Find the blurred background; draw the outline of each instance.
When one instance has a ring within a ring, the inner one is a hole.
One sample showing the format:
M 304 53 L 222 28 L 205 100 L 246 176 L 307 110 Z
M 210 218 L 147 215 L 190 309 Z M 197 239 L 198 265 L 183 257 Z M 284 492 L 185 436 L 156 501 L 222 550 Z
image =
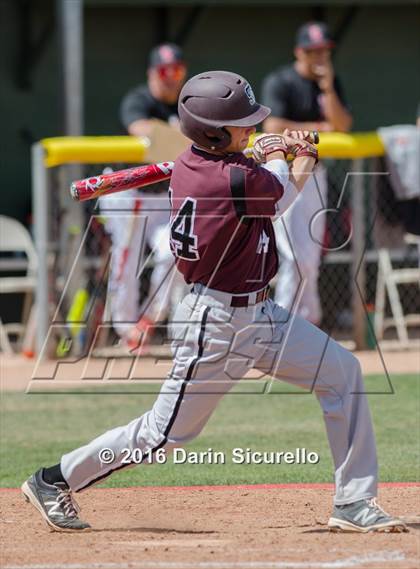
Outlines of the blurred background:
M 123 94 L 146 78 L 149 51 L 156 45 L 170 40 L 183 48 L 189 76 L 208 69 L 228 69 L 244 75 L 253 86 L 258 100 L 264 77 L 273 70 L 292 61 L 296 29 L 310 19 L 328 23 L 336 43 L 334 61 L 353 114 L 352 131 L 376 132 L 379 127 L 416 124 L 420 94 L 419 54 L 420 7 L 417 0 L 396 2 L 373 0 L 368 2 L 320 1 L 183 1 L 161 2 L 148 0 L 73 0 L 0 0 L 0 107 L 2 111 L 1 164 L 1 214 L 21 222 L 34 237 L 31 152 L 32 145 L 45 138 L 72 135 L 103 136 L 123 135 L 125 131 L 119 120 L 119 107 Z M 350 243 L 340 251 L 342 258 L 324 256 L 319 285 L 324 317 L 321 325 L 341 340 L 350 340 L 360 347 L 375 347 L 373 324 L 378 291 L 378 250 L 383 246 L 375 244 L 372 229 L 379 203 L 372 192 L 382 191 L 386 204 L 379 207 L 392 210 L 395 197 L 384 180 L 374 186 L 366 181 L 361 190 L 359 220 L 365 233 L 358 250 L 370 249 L 363 276 L 363 304 L 370 309 L 354 308 L 355 288 L 352 283 L 359 262 Z M 71 211 L 59 199 L 71 178 L 96 174 L 109 163 L 105 161 L 76 170 L 67 169 L 63 178 L 58 170 L 49 178 L 48 219 L 48 238 L 52 249 L 58 256 L 64 239 L 60 233 L 61 211 Z M 107 295 L 106 273 L 98 273 L 97 259 L 110 244 L 103 227 L 96 230 L 84 245 L 85 265 L 91 295 Z M 419 313 L 418 273 L 413 272 L 405 280 L 405 289 L 399 289 L 400 298 L 389 305 L 388 297 L 382 315 L 401 319 L 405 313 Z M 402 227 L 397 245 L 398 251 L 388 256 L 396 269 L 418 269 L 418 247 L 415 237 L 407 240 Z M 25 328 L 30 317 L 31 300 L 19 317 L 27 290 L 14 294 L 2 294 L 0 300 L 3 323 L 21 319 Z M 336 161 L 333 156 L 327 164 L 329 173 L 329 203 L 336 203 L 347 174 L 353 167 L 350 159 Z M 48 260 L 50 302 L 57 307 L 70 262 Z M 341 220 L 330 219 L 327 230 L 330 247 L 343 241 L 343 224 L 355 213 L 350 190 Z M 25 275 L 26 267 L 9 261 L 21 258 L 18 253 L 2 255 L 3 276 Z M 408 336 L 394 327 L 389 338 L 407 344 Z M 368 171 L 388 172 L 387 166 L 369 159 Z M 60 321 L 66 320 L 72 300 L 66 299 Z M 92 211 L 84 208 L 82 225 L 87 228 Z M 37 352 L 33 339 L 29 344 L 28 354 Z M 410 336 L 416 338 L 419 332 L 414 322 Z M 51 322 L 54 305 L 47 310 Z M 22 349 L 22 336 L 14 348 Z M 52 189 L 61 189 L 54 198 Z M 57 356 L 56 347 L 49 353 Z M 86 342 L 79 350 L 86 351 Z
M 420 91 L 419 57 L 420 53 L 419 36 L 420 16 L 418 0 L 396 2 L 376 0 L 366 2 L 272 1 L 154 2 L 150 0 L 85 0 L 83 14 L 84 135 L 110 135 L 123 133 L 118 118 L 118 108 L 122 95 L 145 76 L 149 51 L 156 44 L 170 40 L 183 45 L 190 75 L 212 68 L 232 69 L 248 78 L 258 98 L 263 77 L 273 69 L 290 61 L 296 30 L 303 22 L 314 19 L 327 21 L 333 31 L 340 31 L 335 58 L 354 116 L 353 130 L 372 130 L 379 126 L 414 123 Z M 57 4 L 52 0 L 0 0 L 0 73 L 1 79 L 0 104 L 2 111 L 2 212 L 26 222 L 30 209 L 30 145 L 41 138 L 64 135 L 62 83 L 62 57 Z

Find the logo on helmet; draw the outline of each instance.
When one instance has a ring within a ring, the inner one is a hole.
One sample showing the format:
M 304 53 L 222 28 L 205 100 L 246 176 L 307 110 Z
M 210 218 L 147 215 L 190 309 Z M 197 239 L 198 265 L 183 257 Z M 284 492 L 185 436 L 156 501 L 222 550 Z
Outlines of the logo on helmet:
M 256 101 L 256 99 L 250 84 L 247 84 L 245 87 L 245 94 L 247 95 L 249 102 L 251 106 L 255 105 Z

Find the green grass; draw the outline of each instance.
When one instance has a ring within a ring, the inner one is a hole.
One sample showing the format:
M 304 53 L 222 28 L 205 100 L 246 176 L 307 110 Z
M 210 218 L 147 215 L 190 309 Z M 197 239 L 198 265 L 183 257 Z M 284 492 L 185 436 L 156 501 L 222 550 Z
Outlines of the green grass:
M 170 459 L 166 465 L 141 466 L 121 472 L 108 479 L 105 486 L 227 484 L 246 483 L 331 482 L 333 469 L 320 408 L 314 396 L 303 392 L 295 393 L 284 384 L 279 384 L 283 392 L 269 395 L 232 393 L 224 398 L 202 434 L 186 448 L 203 452 L 209 448 L 226 453 L 226 464 L 174 465 Z M 0 487 L 16 487 L 39 466 L 57 463 L 62 454 L 87 442 L 92 438 L 117 425 L 123 425 L 149 408 L 156 395 L 132 393 L 123 395 L 111 394 L 25 394 L 5 392 L 1 397 L 0 452 Z M 383 375 L 367 377 L 367 392 L 383 392 L 369 395 L 369 399 L 377 437 L 381 481 L 418 481 L 419 390 L 417 377 L 413 375 L 393 376 L 392 381 L 395 393 L 389 393 L 389 386 Z M 236 465 L 231 463 L 231 452 L 234 447 L 251 448 L 258 451 L 271 450 L 286 451 L 301 447 L 319 453 L 320 461 L 315 465 Z

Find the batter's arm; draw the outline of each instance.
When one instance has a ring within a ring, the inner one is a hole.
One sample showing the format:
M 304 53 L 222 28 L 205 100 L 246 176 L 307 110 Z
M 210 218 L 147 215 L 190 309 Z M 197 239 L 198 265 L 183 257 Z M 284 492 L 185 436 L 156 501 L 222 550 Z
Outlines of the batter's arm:
M 313 172 L 316 162 L 315 158 L 308 156 L 303 156 L 301 157 L 296 157 L 293 161 L 290 170 L 289 179 L 291 183 L 295 186 L 298 192 L 302 191 L 303 188 L 306 182 Z
M 268 161 L 264 164 L 260 166 L 270 172 L 281 184 L 283 188 L 283 193 L 280 199 L 277 200 L 274 205 L 274 214 L 270 217 L 274 221 L 286 212 L 295 200 L 299 193 L 297 189 L 290 179 L 290 172 L 286 161 L 282 157 L 278 156 Z
M 283 135 L 269 134 L 265 134 L 260 136 L 255 139 L 253 149 L 254 159 L 260 163 L 265 162 L 264 166 L 274 174 L 284 186 L 285 184 L 283 177 L 285 169 L 287 171 L 286 157 L 290 154 L 295 158 L 290 170 L 290 180 L 299 192 L 301 191 L 306 181 L 311 174 L 318 160 L 318 152 L 315 145 L 319 140 L 317 132 L 303 131 L 293 131 L 286 129 Z
M 305 184 L 307 179 L 311 174 L 316 161 L 313 158 L 305 156 L 300 158 L 295 159 L 289 171 L 287 164 L 284 160 L 278 159 L 270 160 L 261 167 L 267 170 L 279 180 L 283 187 L 283 195 L 274 205 L 275 213 L 270 217 L 274 221 L 284 214 L 294 202 Z
M 303 188 L 307 180 L 312 173 L 316 162 L 315 159 L 309 156 L 296 157 L 289 170 L 286 162 L 278 157 L 268 161 L 262 167 L 267 170 L 278 179 L 283 186 L 284 190 L 282 197 L 275 203 L 275 215 L 271 217 L 274 220 L 284 214 L 293 203 Z
M 308 142 L 305 137 L 313 138 L 317 142 L 317 133 L 302 131 L 286 131 L 285 135 L 281 136 L 271 134 L 258 136 L 255 140 L 253 149 L 254 159 L 260 163 L 262 168 L 266 170 L 280 182 L 282 190 L 274 204 L 274 211 L 269 215 L 274 219 L 282 215 L 288 209 L 304 186 L 307 179 L 311 175 L 317 161 L 318 153 L 316 147 Z M 295 163 L 289 170 L 286 160 L 287 154 L 293 154 Z

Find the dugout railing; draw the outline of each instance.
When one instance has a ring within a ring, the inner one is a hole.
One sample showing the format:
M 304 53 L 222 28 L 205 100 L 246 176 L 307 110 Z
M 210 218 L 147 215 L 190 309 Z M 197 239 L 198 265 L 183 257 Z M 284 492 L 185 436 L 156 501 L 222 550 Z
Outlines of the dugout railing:
M 66 355 L 66 333 L 71 336 L 72 327 L 84 327 L 88 313 L 92 318 L 92 299 L 106 295 L 106 274 L 101 265 L 109 252 L 109 241 L 92 202 L 87 206 L 71 201 L 69 185 L 72 180 L 97 174 L 107 165 L 115 169 L 149 161 L 147 140 L 124 137 L 69 137 L 44 139 L 34 145 L 32 151 L 32 177 L 34 236 L 39 262 L 36 296 L 36 352 Z M 322 133 L 319 148 L 320 156 L 328 167 L 329 189 L 327 209 L 327 227 L 319 285 L 324 316 L 323 327 L 340 340 L 352 340 L 357 349 L 374 345 L 371 304 L 374 300 L 376 276 L 377 254 L 373 233 L 377 210 L 376 197 L 387 174 L 385 168 L 378 165 L 378 160 L 385 152 L 377 133 Z M 63 345 L 47 350 L 46 345 L 52 341 L 51 328 L 64 328 L 55 338 L 55 343 L 65 340 Z M 88 287 L 91 298 L 90 305 L 81 291 L 80 282 Z M 74 302 L 73 314 L 69 313 L 70 298 L 81 295 L 79 304 Z M 404 253 L 396 250 L 393 254 L 398 262 L 405 262 Z M 415 304 L 414 296 L 408 303 Z

